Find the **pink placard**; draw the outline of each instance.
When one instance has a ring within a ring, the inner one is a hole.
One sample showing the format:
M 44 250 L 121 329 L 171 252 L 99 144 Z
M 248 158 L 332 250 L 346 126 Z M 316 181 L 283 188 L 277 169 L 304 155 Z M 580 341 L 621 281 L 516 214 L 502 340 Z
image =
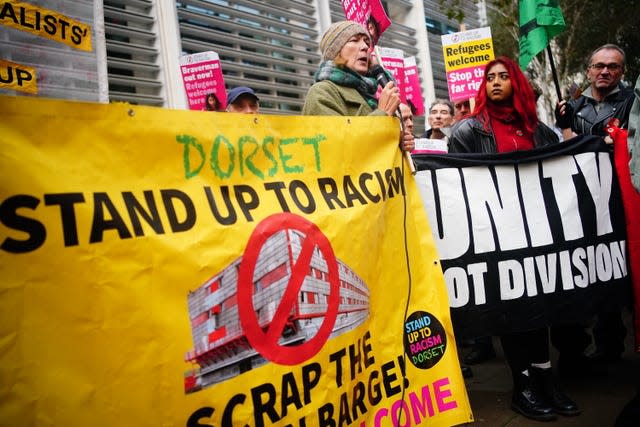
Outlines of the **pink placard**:
M 406 101 L 405 75 L 404 56 L 403 51 L 399 49 L 385 48 L 376 48 L 377 52 L 379 55 L 379 60 L 384 69 L 385 69 L 392 73 L 397 85 L 400 90 L 400 97 L 402 102 L 405 103 Z
M 425 114 L 424 100 L 422 95 L 418 71 L 415 57 L 410 57 L 404 58 L 404 92 L 407 104 L 411 105 L 414 116 L 421 116 Z
M 204 110 L 206 96 L 210 93 L 214 93 L 220 104 L 219 111 L 224 111 L 227 102 L 224 80 L 221 69 L 221 64 L 217 53 L 212 51 L 193 54 L 180 57 L 180 68 L 190 110 Z
M 477 96 L 478 89 L 480 86 L 484 77 L 484 65 L 451 71 L 446 73 L 449 90 L 449 95 L 452 102 L 469 99 Z
M 357 22 L 364 26 L 369 31 L 372 41 L 372 46 L 376 45 L 383 32 L 391 25 L 391 21 L 387 15 L 382 5 L 381 0 L 341 0 L 346 19 L 352 21 Z

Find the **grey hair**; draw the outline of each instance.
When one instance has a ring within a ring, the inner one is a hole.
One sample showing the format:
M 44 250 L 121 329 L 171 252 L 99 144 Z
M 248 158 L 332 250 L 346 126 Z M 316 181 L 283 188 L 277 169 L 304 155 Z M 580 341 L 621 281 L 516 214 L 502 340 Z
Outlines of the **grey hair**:
M 454 115 L 454 106 L 451 101 L 450 101 L 446 99 L 435 99 L 432 103 L 429 108 L 429 113 L 433 107 L 438 104 L 442 104 L 447 106 L 449 110 L 451 115 Z
M 623 49 L 617 45 L 615 44 L 609 43 L 601 46 L 595 49 L 591 54 L 586 65 L 589 67 L 593 58 L 594 55 L 599 52 L 603 50 L 615 50 L 619 52 L 621 54 L 622 58 L 622 63 L 623 69 L 626 64 L 626 55 Z

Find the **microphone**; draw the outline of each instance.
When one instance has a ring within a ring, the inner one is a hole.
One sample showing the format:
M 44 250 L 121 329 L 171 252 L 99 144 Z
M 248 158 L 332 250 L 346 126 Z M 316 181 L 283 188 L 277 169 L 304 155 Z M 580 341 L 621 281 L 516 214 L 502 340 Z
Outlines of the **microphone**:
M 383 88 L 391 81 L 388 76 L 384 69 L 381 65 L 377 64 L 370 69 L 370 75 L 374 76 L 379 85 Z M 409 162 L 410 168 L 411 173 L 415 175 L 416 171 L 411 155 L 408 151 L 404 151 L 405 156 Z M 398 105 L 396 112 L 396 114 L 400 121 L 401 133 L 404 134 L 405 130 L 404 124 L 400 107 Z
M 381 65 L 377 64 L 370 69 L 369 74 L 374 76 L 379 85 L 383 88 L 391 81 L 388 76 L 384 69 Z M 401 124 L 404 132 L 404 125 L 403 125 L 401 112 L 399 106 L 396 111 L 400 118 Z
M 378 83 L 381 87 L 385 87 L 387 83 L 391 81 L 386 73 L 384 69 L 381 65 L 378 64 L 373 66 L 370 70 L 370 74 L 375 77 Z

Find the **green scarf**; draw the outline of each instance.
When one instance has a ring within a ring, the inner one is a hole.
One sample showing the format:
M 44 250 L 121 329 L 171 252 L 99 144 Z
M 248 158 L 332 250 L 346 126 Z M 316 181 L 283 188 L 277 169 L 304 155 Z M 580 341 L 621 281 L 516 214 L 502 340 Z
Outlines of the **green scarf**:
M 348 68 L 336 65 L 332 60 L 321 62 L 319 68 L 314 77 L 316 82 L 328 80 L 338 85 L 356 89 L 360 95 L 364 98 L 368 105 L 374 110 L 378 107 L 378 103 L 375 97 L 377 90 L 377 82 L 375 78 L 368 76 L 363 76 L 355 72 Z

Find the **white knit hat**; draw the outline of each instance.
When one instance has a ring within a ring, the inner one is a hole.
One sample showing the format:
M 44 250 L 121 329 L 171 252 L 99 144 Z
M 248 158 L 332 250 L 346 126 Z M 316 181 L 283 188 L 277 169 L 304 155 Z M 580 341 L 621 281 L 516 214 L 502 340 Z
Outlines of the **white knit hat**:
M 325 31 L 320 42 L 320 48 L 323 60 L 333 60 L 338 56 L 343 47 L 351 37 L 360 34 L 368 35 L 368 33 L 362 25 L 352 21 L 341 21 L 333 24 Z

